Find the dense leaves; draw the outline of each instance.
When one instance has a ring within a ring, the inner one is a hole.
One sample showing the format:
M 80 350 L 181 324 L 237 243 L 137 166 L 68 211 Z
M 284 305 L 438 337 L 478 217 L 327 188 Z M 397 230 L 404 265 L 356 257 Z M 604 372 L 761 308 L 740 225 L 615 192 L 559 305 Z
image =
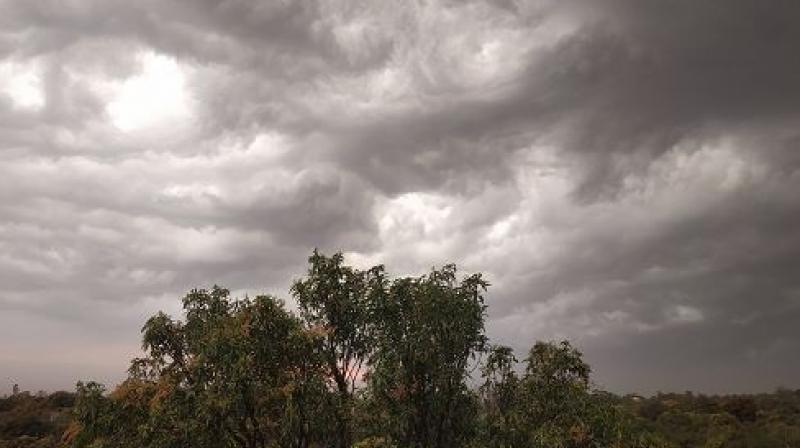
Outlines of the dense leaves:
M 56 392 L 49 395 L 43 392 L 35 394 L 25 391 L 20 391 L 19 387 L 15 385 L 13 394 L 6 397 L 0 397 L 0 448 L 46 448 L 55 447 L 58 443 L 62 433 L 66 430 L 71 418 L 70 409 L 75 403 L 75 394 L 66 392 Z
M 62 446 L 75 448 L 134 447 L 175 448 L 314 448 L 421 448 L 614 447 L 623 448 L 800 446 L 800 394 L 784 391 L 767 397 L 710 397 L 689 395 L 659 395 L 649 399 L 633 396 L 622 398 L 594 389 L 583 355 L 568 342 L 536 342 L 520 364 L 511 348 L 490 344 L 484 332 L 486 283 L 479 274 L 459 277 L 455 265 L 447 265 L 421 276 L 390 279 L 381 265 L 363 271 L 346 265 L 341 254 L 327 257 L 315 251 L 309 259 L 307 275 L 290 288 L 299 312 L 289 311 L 282 301 L 270 296 L 236 299 L 223 287 L 193 290 L 183 298 L 183 316 L 177 319 L 160 312 L 149 319 L 142 328 L 143 357 L 133 360 L 127 379 L 109 393 L 98 383 L 78 383 L 77 395 L 62 393 L 34 397 L 20 392 L 0 400 L 0 447 L 54 447 L 63 431 Z M 72 422 L 67 427 L 66 408 L 71 407 Z
M 524 372 L 519 377 L 514 368 L 516 360 L 510 348 L 501 346 L 493 347 L 482 370 L 484 382 L 480 389 L 483 413 L 479 446 L 500 448 L 523 447 L 653 447 L 667 446 L 662 440 L 637 425 L 633 416 L 614 403 L 610 395 L 590 388 L 590 368 L 582 359 L 580 353 L 567 342 L 555 343 L 536 342 L 526 359 Z
M 325 406 L 325 389 L 320 367 L 312 349 L 316 335 L 306 330 L 295 316 L 285 310 L 283 303 L 269 296 L 231 300 L 227 290 L 216 287 L 211 290 L 194 290 L 184 298 L 185 321 L 176 321 L 160 313 L 148 320 L 143 329 L 143 348 L 149 356 L 133 361 L 129 378 L 107 398 L 93 385 L 79 385 L 79 400 L 75 415 L 82 429 L 71 440 L 75 446 L 139 447 L 144 446 L 240 447 L 309 446 L 320 434 L 322 419 L 316 418 Z
M 619 401 L 627 408 L 645 419 L 644 424 L 663 435 L 673 446 L 682 447 L 766 448 L 771 447 L 800 447 L 800 391 L 779 390 L 774 393 L 745 396 L 710 396 L 688 392 L 681 394 L 658 394 L 649 398 L 628 396 Z
M 473 426 L 470 410 L 474 407 L 473 398 L 466 384 L 469 365 L 485 347 L 484 322 L 485 305 L 481 294 L 488 284 L 479 275 L 469 276 L 458 283 L 455 266 L 448 265 L 425 276 L 395 281 L 375 305 L 377 334 L 376 349 L 368 379 L 371 397 L 379 403 L 387 416 L 383 429 L 402 446 L 419 447 L 450 447 L 463 445 Z
M 374 322 L 370 315 L 371 302 L 382 295 L 385 285 L 385 277 L 382 266 L 377 266 L 367 271 L 360 271 L 344 264 L 343 256 L 339 253 L 329 258 L 320 254 L 315 250 L 310 258 L 307 278 L 294 282 L 291 291 L 301 309 L 301 315 L 307 326 L 319 334 L 315 351 L 336 394 L 329 394 L 327 398 L 335 400 L 336 433 L 330 435 L 337 447 L 346 448 L 352 444 L 353 398 L 357 383 L 361 378 L 365 366 L 374 350 Z

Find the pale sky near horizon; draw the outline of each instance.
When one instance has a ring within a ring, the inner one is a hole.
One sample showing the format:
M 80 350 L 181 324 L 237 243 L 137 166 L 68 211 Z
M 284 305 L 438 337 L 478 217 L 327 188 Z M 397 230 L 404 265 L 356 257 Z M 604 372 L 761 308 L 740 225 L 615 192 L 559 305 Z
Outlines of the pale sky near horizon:
M 310 250 L 341 251 L 358 267 L 382 263 L 395 275 L 416 274 L 452 261 L 465 272 L 483 271 L 489 281 L 487 332 L 494 341 L 513 346 L 521 358 L 536 339 L 570 339 L 585 353 L 599 385 L 617 392 L 683 391 L 748 392 L 800 386 L 800 2 L 789 0 L 575 0 L 391 1 L 119 0 L 0 0 L 0 395 L 17 383 L 24 389 L 71 389 L 78 379 L 117 383 L 138 351 L 140 326 L 157 309 L 179 314 L 180 298 L 190 288 L 222 284 L 240 295 L 268 292 L 287 299 L 289 282 L 303 274 Z

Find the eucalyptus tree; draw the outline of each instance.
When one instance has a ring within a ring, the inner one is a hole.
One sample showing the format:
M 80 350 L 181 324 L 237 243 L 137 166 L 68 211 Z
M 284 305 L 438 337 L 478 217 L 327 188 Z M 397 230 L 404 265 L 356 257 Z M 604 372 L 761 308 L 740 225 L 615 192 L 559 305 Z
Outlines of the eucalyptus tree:
M 668 446 L 664 441 L 645 429 L 640 421 L 616 403 L 611 395 L 592 388 L 590 378 L 591 368 L 582 358 L 582 354 L 567 341 L 557 342 L 535 342 L 524 362 L 524 370 L 518 375 L 513 351 L 506 347 L 497 347 L 491 351 L 483 368 L 484 382 L 481 389 L 484 400 L 482 430 L 479 439 L 480 446 L 491 448 L 540 447 L 545 448 L 617 447 L 622 448 L 654 448 Z
M 520 380 L 519 376 L 515 369 L 518 362 L 511 348 L 507 346 L 495 345 L 489 350 L 481 369 L 481 374 L 483 381 L 479 389 L 481 401 L 481 432 L 479 436 L 488 446 L 497 447 L 510 447 L 519 445 L 524 442 L 519 432 L 515 431 L 516 421 L 516 409 L 519 404 Z
M 340 252 L 328 257 L 315 250 L 308 260 L 309 266 L 306 277 L 294 282 L 291 291 L 299 306 L 302 318 L 310 329 L 320 335 L 315 347 L 335 394 L 335 403 L 337 426 L 335 441 L 337 447 L 346 448 L 352 445 L 353 407 L 354 393 L 366 369 L 368 360 L 373 351 L 375 322 L 371 313 L 371 303 L 385 291 L 386 278 L 383 267 L 379 266 L 363 271 L 344 264 L 344 257 Z
M 322 371 L 314 353 L 315 335 L 304 330 L 299 319 L 286 311 L 282 302 L 269 296 L 231 300 L 227 289 L 215 287 L 211 290 L 193 290 L 183 300 L 185 320 L 175 320 L 163 313 L 156 314 L 144 325 L 142 346 L 147 356 L 133 361 L 128 379 L 106 399 L 94 388 L 79 389 L 79 402 L 77 420 L 82 429 L 73 438 L 73 446 L 210 447 L 264 448 L 269 447 L 307 447 L 327 434 L 325 402 Z M 120 445 L 122 438 L 130 445 Z
M 536 342 L 520 370 L 511 348 L 489 345 L 485 332 L 487 282 L 478 273 L 458 279 L 456 265 L 447 265 L 418 277 L 389 279 L 381 265 L 363 271 L 346 265 L 340 252 L 328 258 L 316 251 L 310 257 L 307 275 L 290 288 L 299 306 L 299 316 L 287 310 L 283 302 L 269 295 L 234 300 L 227 289 L 193 290 L 183 298 L 183 318 L 157 313 L 142 328 L 143 357 L 133 360 L 127 379 L 109 394 L 97 383 L 79 383 L 73 423 L 65 435 L 65 445 L 77 448 L 339 448 L 360 447 L 381 448 L 659 447 L 660 441 L 637 427 L 637 422 L 609 396 L 591 388 L 589 366 L 569 343 Z M 483 383 L 475 390 L 467 379 L 480 366 Z
M 484 331 L 485 306 L 482 293 L 489 284 L 478 274 L 457 281 L 455 265 L 447 265 L 417 278 L 403 278 L 393 281 L 388 289 L 375 303 L 376 323 L 376 349 L 369 378 L 372 396 L 382 405 L 387 416 L 388 432 L 401 446 L 418 448 L 449 447 L 464 446 L 474 425 L 476 401 L 466 382 L 469 367 L 486 346 L 487 340 Z
M 535 426 L 548 425 L 556 422 L 560 419 L 571 418 L 579 407 L 583 405 L 582 400 L 590 392 L 590 378 L 591 368 L 582 358 L 582 354 L 567 341 L 558 343 L 536 342 L 525 361 L 526 367 L 521 383 L 521 396 L 524 397 L 523 404 L 524 412 Z

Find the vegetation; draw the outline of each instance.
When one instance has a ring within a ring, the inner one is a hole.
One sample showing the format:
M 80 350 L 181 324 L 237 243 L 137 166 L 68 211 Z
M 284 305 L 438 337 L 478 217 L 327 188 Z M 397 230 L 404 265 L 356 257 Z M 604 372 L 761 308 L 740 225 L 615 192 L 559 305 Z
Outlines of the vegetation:
M 491 344 L 484 332 L 486 281 L 478 274 L 459 279 L 455 265 L 448 265 L 419 277 L 390 279 L 381 265 L 362 271 L 345 264 L 340 253 L 329 258 L 314 251 L 307 274 L 290 288 L 299 309 L 291 312 L 280 299 L 269 296 L 233 299 L 226 289 L 192 290 L 183 300 L 184 316 L 178 320 L 159 312 L 142 327 L 144 357 L 132 360 L 127 379 L 110 392 L 97 382 L 78 383 L 76 394 L 61 392 L 50 395 L 19 392 L 0 400 L 0 447 L 122 447 L 358 448 L 675 447 L 800 447 L 800 391 L 753 396 L 717 397 L 690 394 L 662 394 L 649 398 L 612 395 L 592 387 L 589 367 L 569 342 L 537 342 L 520 364 L 510 348 Z
M 57 392 L 50 394 L 40 392 L 34 395 L 27 391 L 21 392 L 15 384 L 13 394 L 6 397 L 0 397 L 0 448 L 48 448 L 57 446 L 72 417 L 71 410 L 75 402 L 75 394 L 66 392 Z
M 662 434 L 673 446 L 680 447 L 735 448 L 800 447 L 800 390 L 793 391 L 782 389 L 770 394 L 722 396 L 710 396 L 688 392 L 681 394 L 658 394 L 649 398 L 630 396 L 615 399 L 627 409 L 641 418 L 648 429 Z

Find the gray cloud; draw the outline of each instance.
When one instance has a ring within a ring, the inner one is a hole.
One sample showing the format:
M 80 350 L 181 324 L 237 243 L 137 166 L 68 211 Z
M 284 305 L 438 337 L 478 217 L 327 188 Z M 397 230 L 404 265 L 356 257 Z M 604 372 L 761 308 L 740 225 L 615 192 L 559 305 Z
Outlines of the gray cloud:
M 397 274 L 416 273 L 452 260 L 491 279 L 489 334 L 523 352 L 537 338 L 570 337 L 578 342 L 595 366 L 598 381 L 614 390 L 701 389 L 712 391 L 759 390 L 796 385 L 798 340 L 793 327 L 800 317 L 800 273 L 793 262 L 800 254 L 797 133 L 800 68 L 792 49 L 800 34 L 800 7 L 794 2 L 721 1 L 413 2 L 394 7 L 374 2 L 98 1 L 0 1 L 0 239 L 0 338 L 0 380 L 34 389 L 64 387 L 85 376 L 117 381 L 137 346 L 137 329 L 156 308 L 176 312 L 181 294 L 191 287 L 220 283 L 240 293 L 266 291 L 284 295 L 312 247 L 345 251 L 354 264 L 384 263 Z

